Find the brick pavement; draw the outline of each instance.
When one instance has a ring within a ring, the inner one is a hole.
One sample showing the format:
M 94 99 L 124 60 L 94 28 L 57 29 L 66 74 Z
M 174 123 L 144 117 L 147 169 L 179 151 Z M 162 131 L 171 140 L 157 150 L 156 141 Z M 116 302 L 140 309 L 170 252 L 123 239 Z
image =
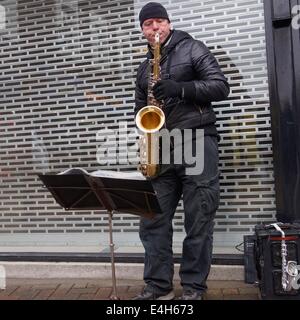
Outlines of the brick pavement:
M 7 279 L 6 287 L 5 291 L 0 289 L 0 300 L 108 300 L 112 292 L 112 285 L 111 280 L 93 279 Z M 206 300 L 259 300 L 259 292 L 258 288 L 240 281 L 214 281 L 212 280 L 208 282 L 208 290 L 204 298 Z M 143 282 L 135 280 L 117 280 L 117 291 L 118 295 L 121 300 L 129 300 L 143 289 Z M 174 282 L 176 296 L 180 296 L 181 292 L 181 288 L 178 282 Z

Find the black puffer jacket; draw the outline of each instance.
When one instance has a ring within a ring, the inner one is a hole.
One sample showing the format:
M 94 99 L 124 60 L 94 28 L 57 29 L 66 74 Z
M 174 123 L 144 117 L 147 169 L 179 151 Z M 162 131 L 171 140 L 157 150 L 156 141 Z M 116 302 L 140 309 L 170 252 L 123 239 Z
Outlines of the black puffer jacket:
M 174 128 L 184 129 L 191 128 L 205 128 L 206 134 L 213 134 L 216 132 L 215 125 L 216 117 L 211 104 L 212 101 L 220 101 L 225 99 L 229 93 L 229 86 L 214 56 L 202 42 L 194 39 L 188 33 L 178 30 L 174 30 L 170 41 L 166 47 L 162 49 L 161 66 L 161 71 L 162 79 L 171 79 L 180 82 L 186 82 L 193 81 L 196 89 L 196 99 L 193 101 L 185 101 L 178 98 L 170 98 L 164 101 L 164 110 L 166 118 L 166 127 L 170 130 Z M 148 71 L 149 59 L 153 58 L 151 51 L 149 51 L 146 59 L 140 66 L 137 73 L 136 89 L 135 104 L 136 102 L 135 114 L 143 107 L 147 105 Z

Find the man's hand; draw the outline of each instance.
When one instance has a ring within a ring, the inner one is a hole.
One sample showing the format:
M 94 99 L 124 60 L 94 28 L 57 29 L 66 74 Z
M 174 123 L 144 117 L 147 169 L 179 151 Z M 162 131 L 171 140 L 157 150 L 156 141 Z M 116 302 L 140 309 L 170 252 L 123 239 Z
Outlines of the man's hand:
M 168 98 L 174 98 L 179 97 L 179 98 L 191 101 L 196 98 L 196 90 L 193 82 L 178 82 L 168 79 L 170 80 L 161 80 L 156 83 L 153 87 L 153 91 L 154 97 L 158 100 L 164 100 Z
M 170 98 L 181 97 L 182 91 L 182 89 L 181 84 L 173 80 L 160 80 L 154 85 L 153 90 L 154 97 L 158 100 L 164 100 L 168 98 Z

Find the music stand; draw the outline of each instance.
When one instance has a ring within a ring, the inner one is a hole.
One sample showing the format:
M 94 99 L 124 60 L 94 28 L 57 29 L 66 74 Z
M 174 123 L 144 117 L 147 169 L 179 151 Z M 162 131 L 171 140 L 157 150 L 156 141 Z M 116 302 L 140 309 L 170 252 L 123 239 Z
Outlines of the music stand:
M 148 218 L 152 218 L 157 214 L 162 213 L 150 180 L 139 180 L 110 177 L 100 177 L 80 172 L 64 174 L 42 174 L 38 175 L 43 182 L 45 186 L 60 205 L 67 210 L 104 210 L 108 213 L 109 219 L 109 235 L 112 275 L 113 290 L 110 299 L 118 300 L 116 285 L 115 265 L 114 248 L 112 226 L 113 215 L 115 212 L 124 213 L 130 213 Z

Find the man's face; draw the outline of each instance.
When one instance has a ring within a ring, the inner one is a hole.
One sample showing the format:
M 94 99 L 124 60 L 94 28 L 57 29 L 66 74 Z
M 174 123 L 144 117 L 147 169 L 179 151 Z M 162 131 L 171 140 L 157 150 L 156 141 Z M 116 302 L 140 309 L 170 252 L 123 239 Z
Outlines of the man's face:
M 167 19 L 157 18 L 152 18 L 144 21 L 142 27 L 142 31 L 145 37 L 151 46 L 153 46 L 155 42 L 155 34 L 159 32 L 160 39 L 160 43 L 163 43 L 167 38 L 170 33 L 171 27 L 170 23 Z

